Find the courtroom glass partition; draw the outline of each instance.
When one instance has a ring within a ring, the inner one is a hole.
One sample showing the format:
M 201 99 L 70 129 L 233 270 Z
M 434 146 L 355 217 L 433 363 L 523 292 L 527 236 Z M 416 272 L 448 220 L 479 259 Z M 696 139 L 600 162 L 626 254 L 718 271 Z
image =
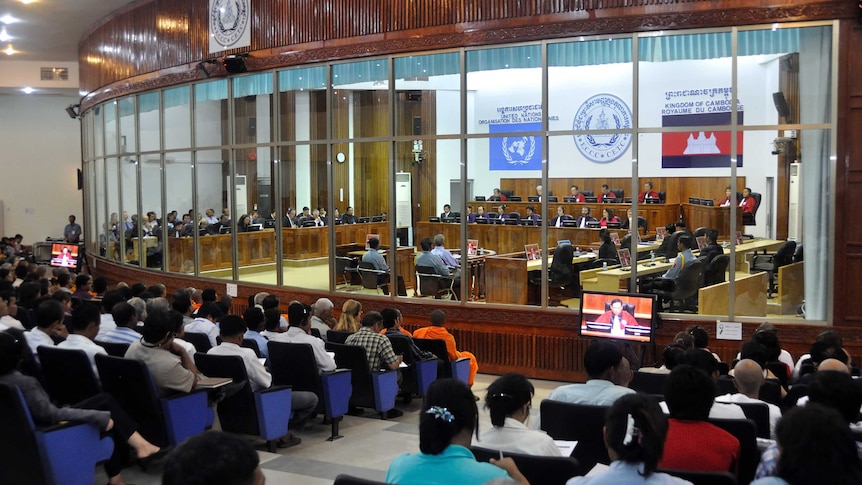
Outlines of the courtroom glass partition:
M 166 271 L 190 274 L 194 274 L 194 231 L 196 227 L 193 216 L 193 192 L 186 189 L 192 185 L 193 175 L 192 152 L 171 152 L 171 162 L 165 164 L 165 191 L 167 202 L 167 221 L 164 225 L 163 236 L 166 254 Z
M 274 228 L 265 228 L 263 214 L 270 218 L 274 189 L 272 185 L 272 163 L 270 159 L 270 148 L 259 147 L 253 151 L 246 149 L 236 150 L 236 175 L 235 179 L 236 215 L 232 229 L 236 231 L 235 256 L 239 272 L 238 279 L 244 281 L 262 281 L 274 284 L 276 272 L 276 232 Z
M 163 107 L 164 113 L 163 117 L 165 125 L 164 134 L 164 149 L 186 149 L 191 147 L 191 127 L 190 102 L 191 90 L 189 86 L 182 86 L 177 88 L 166 89 L 163 94 Z
M 119 154 L 129 156 L 133 154 L 137 151 L 137 137 L 135 101 L 135 96 L 130 96 L 122 98 L 118 101 L 119 131 Z
M 116 155 L 119 151 L 118 138 L 117 102 L 116 100 L 106 103 L 103 108 L 104 120 L 104 130 L 105 152 L 106 155 Z
M 160 141 L 162 128 L 160 120 L 159 100 L 160 96 L 160 92 L 151 92 L 138 95 L 138 149 L 142 152 L 156 151 L 161 149 L 161 143 Z
M 227 102 L 228 92 L 228 78 L 210 80 L 194 85 L 194 147 L 215 147 L 230 144 L 230 131 L 228 127 L 229 115 Z
M 87 217 L 87 224 L 82 225 L 84 233 L 86 234 L 87 250 L 93 254 L 98 250 L 98 229 L 95 225 L 90 223 L 96 212 L 96 205 L 98 202 L 96 198 L 96 192 L 95 161 L 85 161 L 83 169 L 84 183 L 86 192 L 84 202 L 84 207 Z
M 140 166 L 140 206 L 141 210 L 138 214 L 140 237 L 131 239 L 133 247 L 140 256 L 140 266 L 152 269 L 161 269 L 163 265 L 164 246 L 163 241 L 165 214 L 162 202 L 162 176 L 163 172 L 161 155 L 157 154 L 142 155 Z
M 94 184 L 96 195 L 94 201 L 94 210 L 91 215 L 95 215 L 95 219 L 91 217 L 88 223 L 92 225 L 96 230 L 96 237 L 91 248 L 97 254 L 101 254 L 106 236 L 106 232 L 104 226 L 107 220 L 106 210 L 106 194 L 105 189 L 106 173 L 106 159 L 97 159 L 95 165 L 95 173 Z
M 93 151 L 93 155 L 97 157 L 105 155 L 105 151 L 104 110 L 106 106 L 110 106 L 110 102 L 104 105 L 100 105 L 93 110 L 93 146 L 92 144 Z
M 278 138 L 281 142 L 296 141 L 322 140 L 327 138 L 326 83 L 327 70 L 325 66 L 317 66 L 290 69 L 278 72 L 279 124 L 280 132 Z M 287 156 L 286 160 L 292 159 Z
M 123 236 L 122 224 L 120 220 L 119 175 L 119 169 L 118 165 L 121 159 L 114 157 L 106 158 L 106 197 L 105 201 L 107 208 L 108 218 L 102 229 L 103 236 L 100 235 L 100 254 L 110 259 L 118 262 L 122 261 L 121 256 L 121 240 Z
M 120 200 L 120 223 L 122 227 L 122 235 L 120 245 L 123 261 L 127 264 L 137 264 L 139 257 L 134 251 L 135 247 L 132 243 L 133 238 L 138 238 L 138 226 L 133 221 L 137 221 L 138 203 L 138 159 L 133 156 L 122 157 L 119 167 L 119 185 L 122 196 Z
M 230 224 L 228 215 L 223 213 L 228 209 L 230 180 L 230 150 L 202 150 L 195 152 L 194 169 L 196 185 L 195 201 L 198 239 L 198 270 L 202 276 L 218 278 L 232 279 L 233 248 L 230 233 L 222 233 L 222 214 L 226 215 L 224 221 L 229 232 Z

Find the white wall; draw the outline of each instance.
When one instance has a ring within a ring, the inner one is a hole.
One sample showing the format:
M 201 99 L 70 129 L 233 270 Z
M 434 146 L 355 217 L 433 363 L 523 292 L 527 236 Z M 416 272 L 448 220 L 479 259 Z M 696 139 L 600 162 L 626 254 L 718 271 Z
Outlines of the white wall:
M 81 168 L 80 125 L 78 121 L 70 119 L 64 110 L 68 105 L 78 103 L 78 97 L 49 96 L 0 95 L 0 143 L 3 147 L 0 157 L 0 197 L 4 204 L 4 235 L 22 234 L 26 245 L 49 236 L 61 235 L 69 214 L 75 214 L 83 227 L 83 193 L 77 190 L 77 169 Z

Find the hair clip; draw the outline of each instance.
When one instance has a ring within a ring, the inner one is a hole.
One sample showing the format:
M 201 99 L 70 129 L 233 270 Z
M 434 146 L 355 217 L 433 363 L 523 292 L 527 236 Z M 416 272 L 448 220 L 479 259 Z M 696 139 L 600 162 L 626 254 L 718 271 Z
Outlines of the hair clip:
M 434 415 L 434 418 L 443 420 L 449 423 L 453 422 L 454 418 L 452 414 L 447 408 L 443 407 L 435 406 L 431 406 L 425 413 Z
M 635 422 L 633 418 L 630 414 L 627 414 L 626 419 L 627 419 L 626 430 L 625 435 L 623 441 L 623 445 L 630 445 L 636 436 L 638 444 L 641 444 L 641 439 L 640 430 L 635 426 Z

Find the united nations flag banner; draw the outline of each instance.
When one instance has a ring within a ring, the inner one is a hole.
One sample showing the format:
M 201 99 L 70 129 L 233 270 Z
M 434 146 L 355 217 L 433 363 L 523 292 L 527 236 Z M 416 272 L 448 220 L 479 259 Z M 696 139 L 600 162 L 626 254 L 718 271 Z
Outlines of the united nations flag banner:
M 523 123 L 489 124 L 489 133 L 507 133 L 507 136 L 499 138 L 490 138 L 489 145 L 490 162 L 489 170 L 493 171 L 508 170 L 541 170 L 542 148 L 542 137 L 529 135 L 521 136 L 512 133 L 523 132 L 540 132 L 543 124 L 539 123 Z
M 209 0 L 209 54 L 231 49 L 251 46 L 250 26 L 250 0 Z

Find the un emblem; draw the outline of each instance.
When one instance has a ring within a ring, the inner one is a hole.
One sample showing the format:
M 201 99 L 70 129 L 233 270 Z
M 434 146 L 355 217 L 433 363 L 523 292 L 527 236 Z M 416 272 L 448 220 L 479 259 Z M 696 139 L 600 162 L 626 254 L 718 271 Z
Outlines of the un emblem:
M 249 0 L 213 0 L 210 12 L 210 33 L 218 44 L 226 48 L 230 47 L 240 39 L 248 26 L 249 14 Z
M 610 94 L 598 94 L 590 98 L 581 105 L 574 118 L 573 130 L 630 130 L 632 126 L 632 116 L 630 108 L 619 98 Z M 598 163 L 608 163 L 614 161 L 624 154 L 631 144 L 631 133 L 613 133 L 608 134 L 574 135 L 573 139 L 579 152 L 589 160 Z
M 536 147 L 535 136 L 522 136 L 520 137 L 513 137 L 510 142 L 510 137 L 503 137 L 501 143 L 501 149 L 504 157 L 509 165 L 526 165 L 531 161 L 535 153 Z

